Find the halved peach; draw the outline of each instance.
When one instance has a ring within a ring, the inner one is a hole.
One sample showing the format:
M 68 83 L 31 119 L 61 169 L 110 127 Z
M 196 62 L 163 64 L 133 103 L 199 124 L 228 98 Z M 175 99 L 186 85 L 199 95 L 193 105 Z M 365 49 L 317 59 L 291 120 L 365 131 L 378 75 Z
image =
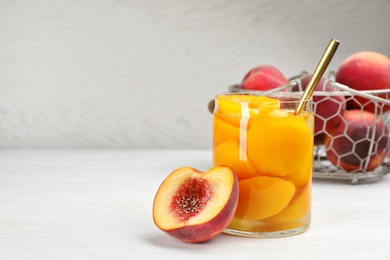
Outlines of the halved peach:
M 294 195 L 296 189 L 293 183 L 277 177 L 260 176 L 239 181 L 239 200 L 235 216 L 235 218 L 246 220 L 259 220 L 270 217 L 277 214 L 287 206 Z
M 228 166 L 234 171 L 237 176 L 239 180 L 255 177 L 258 175 L 254 166 L 251 160 L 247 154 L 245 147 L 240 146 L 240 142 L 236 140 L 227 140 L 214 148 L 213 155 L 213 162 L 215 166 L 223 165 Z
M 185 242 L 195 243 L 204 242 L 213 238 L 222 232 L 228 225 L 232 219 L 237 206 L 238 198 L 238 180 L 231 168 L 224 166 L 210 168 L 207 172 L 202 172 L 190 167 L 182 167 L 172 172 L 161 184 L 155 196 L 153 206 L 153 219 L 156 226 L 171 236 L 176 238 Z

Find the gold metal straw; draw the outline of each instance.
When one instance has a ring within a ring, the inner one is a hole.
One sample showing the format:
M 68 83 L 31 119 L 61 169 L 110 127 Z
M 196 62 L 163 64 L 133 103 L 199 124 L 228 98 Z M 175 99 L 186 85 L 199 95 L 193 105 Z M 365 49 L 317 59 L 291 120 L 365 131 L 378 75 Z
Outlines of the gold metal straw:
M 294 114 L 298 114 L 302 111 L 306 104 L 307 100 L 311 97 L 313 93 L 315 88 L 320 80 L 329 64 L 335 53 L 339 44 L 339 41 L 332 39 L 329 44 L 325 51 L 314 72 L 313 73 L 311 78 L 300 100 L 300 102 L 294 113 Z

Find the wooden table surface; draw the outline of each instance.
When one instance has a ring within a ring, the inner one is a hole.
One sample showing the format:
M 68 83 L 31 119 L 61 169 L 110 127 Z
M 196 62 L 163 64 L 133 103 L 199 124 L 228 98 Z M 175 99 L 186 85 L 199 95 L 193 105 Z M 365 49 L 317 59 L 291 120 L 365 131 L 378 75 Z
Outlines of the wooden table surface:
M 206 243 L 198 244 L 187 244 L 171 238 L 156 227 L 152 220 L 152 202 L 159 185 L 170 172 L 179 167 L 189 165 L 204 171 L 211 167 L 211 151 L 206 150 L 41 150 L 0 150 L 0 259 L 185 259 L 288 259 L 390 259 L 390 176 L 386 175 L 380 181 L 369 184 L 350 185 L 350 183 L 314 180 L 312 206 L 312 225 L 306 233 L 286 238 L 262 239 L 241 238 L 223 234 Z

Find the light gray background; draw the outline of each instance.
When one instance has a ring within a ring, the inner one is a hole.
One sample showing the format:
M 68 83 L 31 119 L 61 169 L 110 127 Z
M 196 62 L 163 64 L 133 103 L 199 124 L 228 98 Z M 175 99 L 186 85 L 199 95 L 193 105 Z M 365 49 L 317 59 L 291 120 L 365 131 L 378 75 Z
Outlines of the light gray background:
M 259 64 L 270 64 L 276 66 L 288 77 L 298 74 L 304 70 L 313 71 L 331 38 L 337 38 L 341 44 L 329 68 L 334 71 L 346 57 L 355 52 L 365 50 L 377 51 L 390 56 L 390 0 L 356 1 L 339 0 L 329 1 L 294 0 L 288 1 L 260 0 L 235 1 L 227 0 L 184 1 L 180 0 L 83 0 L 79 1 L 63 0 L 0 0 L 0 149 L 13 148 L 97 148 L 101 149 L 154 148 L 201 148 L 207 149 L 211 147 L 211 116 L 207 110 L 207 104 L 215 94 L 226 91 L 228 86 L 239 82 L 248 70 Z

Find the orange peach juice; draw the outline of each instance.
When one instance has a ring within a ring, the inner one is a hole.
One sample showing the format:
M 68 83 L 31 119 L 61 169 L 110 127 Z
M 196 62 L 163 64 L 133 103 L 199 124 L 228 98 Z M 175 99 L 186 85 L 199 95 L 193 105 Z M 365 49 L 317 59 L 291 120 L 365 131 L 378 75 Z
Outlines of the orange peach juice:
M 306 103 L 305 110 L 296 116 L 293 111 L 298 104 L 298 99 L 284 98 L 274 98 L 244 94 L 225 94 L 216 97 L 215 110 L 213 116 L 213 165 L 228 165 L 237 175 L 239 182 L 239 202 L 234 218 L 225 232 L 231 234 L 258 237 L 265 236 L 272 237 L 283 236 L 301 233 L 308 229 L 310 222 L 312 162 L 313 158 L 313 131 L 314 119 L 310 101 Z

